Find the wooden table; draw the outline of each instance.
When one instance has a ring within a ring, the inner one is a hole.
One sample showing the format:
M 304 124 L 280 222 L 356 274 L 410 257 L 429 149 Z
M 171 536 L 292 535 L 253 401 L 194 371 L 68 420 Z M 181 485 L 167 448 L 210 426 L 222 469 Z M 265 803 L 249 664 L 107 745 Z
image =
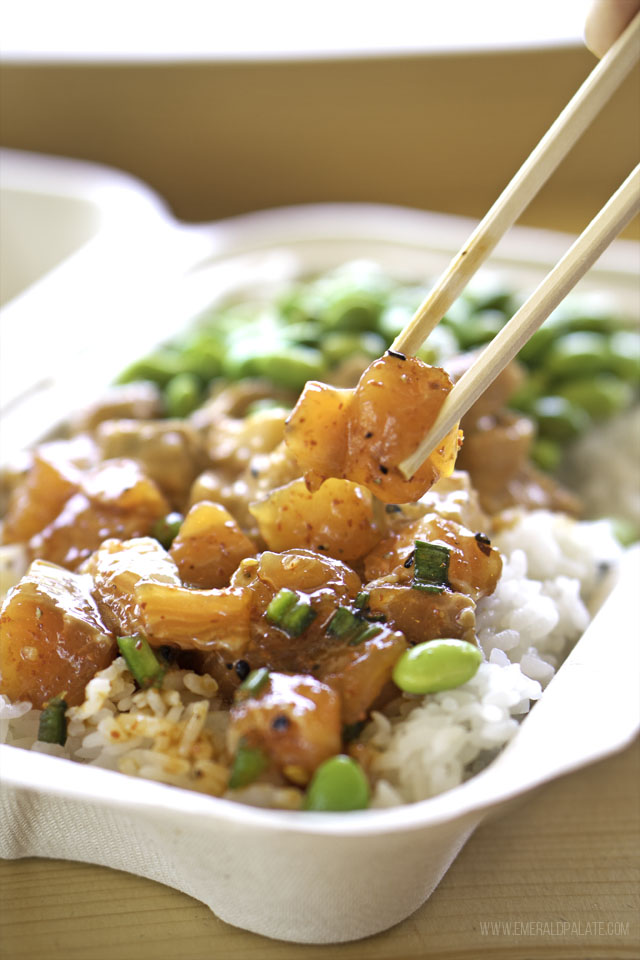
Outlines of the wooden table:
M 60 861 L 0 861 L 0 956 L 5 960 L 228 960 L 299 960 L 324 957 L 346 960 L 417 960 L 430 957 L 455 960 L 485 956 L 502 960 L 628 958 L 640 957 L 640 740 L 620 754 L 546 786 L 501 819 L 483 825 L 469 841 L 429 901 L 418 912 L 394 929 L 364 941 L 329 947 L 280 943 L 241 931 L 218 920 L 205 906 L 185 895 L 147 880 L 105 868 Z

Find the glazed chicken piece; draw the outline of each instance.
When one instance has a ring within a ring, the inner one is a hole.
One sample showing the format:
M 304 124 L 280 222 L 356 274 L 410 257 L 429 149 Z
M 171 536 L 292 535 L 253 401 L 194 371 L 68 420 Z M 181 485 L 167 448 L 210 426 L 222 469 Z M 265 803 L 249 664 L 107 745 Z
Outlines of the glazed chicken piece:
M 320 763 L 339 752 L 341 748 L 341 717 L 339 696 L 328 686 L 308 675 L 290 675 L 271 671 L 262 689 L 254 696 L 239 700 L 232 708 L 226 743 L 230 753 L 235 754 L 240 745 L 264 751 L 271 763 L 282 773 L 301 785 L 307 782 L 313 772 Z
M 287 423 L 285 440 L 303 470 L 308 487 L 315 490 L 328 477 L 345 478 L 366 487 L 380 500 L 386 503 L 403 503 L 417 501 L 439 477 L 449 475 L 453 468 L 460 441 L 459 431 L 455 427 L 410 480 L 405 479 L 398 466 L 415 450 L 434 421 L 452 385 L 448 375 L 439 368 L 429 366 L 414 358 L 387 353 L 384 357 L 375 361 L 366 369 L 354 390 L 344 390 L 313 382 L 307 384 Z
M 468 472 L 456 469 L 450 476 L 441 478 L 419 501 L 419 506 L 422 510 L 422 514 L 433 512 L 437 513 L 442 518 L 454 521 L 474 531 L 482 530 L 486 532 L 490 531 L 490 520 L 486 513 L 482 510 L 476 490 L 472 486 Z
M 221 418 L 213 424 L 207 435 L 206 446 L 209 460 L 214 467 L 237 475 L 246 469 L 253 456 L 272 452 L 283 440 L 285 423 L 289 409 L 278 407 L 257 411 L 242 418 Z
M 260 542 L 260 533 L 258 524 L 250 509 L 251 504 L 263 500 L 276 488 L 283 486 L 300 477 L 300 468 L 284 443 L 280 443 L 271 453 L 254 454 L 245 469 L 238 476 L 224 470 L 207 470 L 198 476 L 190 491 L 189 502 L 191 506 L 203 500 L 208 500 L 221 504 L 231 513 L 244 533 L 253 541 Z
M 475 645 L 475 602 L 464 594 L 445 589 L 439 594 L 426 593 L 414 589 L 406 580 L 398 579 L 397 573 L 368 582 L 365 588 L 369 595 L 369 609 L 375 615 L 384 616 L 388 624 L 401 632 L 411 645 L 432 639 L 445 638 L 463 639 Z
M 339 607 L 355 610 L 355 600 L 360 590 L 360 580 L 356 573 L 343 563 L 305 549 L 294 549 L 279 554 L 266 551 L 259 558 L 244 560 L 231 582 L 252 592 L 251 640 L 243 654 L 243 664 L 234 664 L 218 654 L 198 657 L 198 669 L 213 675 L 219 684 L 221 694 L 229 699 L 246 671 L 262 667 L 294 674 L 310 674 L 322 680 L 341 694 L 341 706 L 344 723 L 355 722 L 354 717 L 360 720 L 389 683 L 395 662 L 406 648 L 406 638 L 386 624 L 371 624 L 371 634 L 353 646 L 346 637 L 336 636 L 328 626 Z M 299 602 L 310 606 L 309 621 L 299 635 L 293 637 L 267 614 L 267 608 L 282 589 L 295 592 Z M 370 625 L 362 619 L 363 630 Z
M 302 479 L 298 479 L 274 490 L 265 499 L 251 504 L 249 508 L 258 525 L 261 537 L 271 550 L 283 550 L 295 547 L 304 547 L 351 564 L 369 551 L 380 539 L 382 532 L 375 518 L 373 497 L 366 488 L 346 480 L 329 478 L 316 490 L 309 490 Z
M 415 643 L 442 637 L 451 637 L 475 642 L 475 600 L 494 592 L 502 569 L 502 561 L 499 552 L 491 546 L 489 538 L 479 530 L 477 534 L 458 523 L 432 512 L 401 526 L 378 544 L 365 560 L 366 589 L 371 610 L 385 615 L 388 622 L 403 632 L 409 641 Z M 446 582 L 440 592 L 426 592 L 414 586 L 416 541 L 437 544 L 448 548 L 448 566 Z
M 2 530 L 2 543 L 26 542 L 54 520 L 70 497 L 79 490 L 81 481 L 81 472 L 72 464 L 60 458 L 52 457 L 44 446 L 36 450 L 32 463 L 23 480 L 15 486 L 11 494 Z
M 221 505 L 204 499 L 190 508 L 168 553 L 177 566 L 183 584 L 200 588 L 215 588 L 227 586 L 233 573 L 244 558 L 256 555 L 256 547 L 244 534 L 231 514 Z
M 180 585 L 180 579 L 176 565 L 158 541 L 152 538 L 146 537 L 124 541 L 107 539 L 85 564 L 83 570 L 92 576 L 94 586 L 92 591 L 104 621 L 114 633 L 121 636 L 137 634 L 141 631 L 142 621 L 136 598 L 136 588 L 142 583 L 147 582 Z
M 491 546 L 489 538 L 481 531 L 474 532 L 455 522 L 444 518 L 435 513 L 430 513 L 407 525 L 378 544 L 365 560 L 365 576 L 368 581 L 395 574 L 398 582 L 410 583 L 413 577 L 413 558 L 416 540 L 445 545 L 449 550 L 448 584 L 455 591 L 465 594 L 475 600 L 493 593 L 501 574 L 502 562 L 499 551 Z
M 61 694 L 69 705 L 76 705 L 82 701 L 86 684 L 96 672 L 107 667 L 116 654 L 116 639 L 107 629 L 90 592 L 91 579 L 42 560 L 35 560 L 21 582 L 10 591 L 3 607 L 0 625 L 0 691 L 14 701 L 28 700 L 39 710 L 52 698 Z
M 183 510 L 187 500 L 192 483 L 206 464 L 206 456 L 198 434 L 190 424 L 182 420 L 136 420 L 123 419 L 103 421 L 97 428 L 96 439 L 103 459 L 126 458 L 137 461 L 145 473 L 159 488 L 175 509 Z
M 265 551 L 256 559 L 244 560 L 232 580 L 232 585 L 245 588 L 252 593 L 251 641 L 244 655 L 252 669 L 262 666 L 294 673 L 312 673 L 317 656 L 327 645 L 326 627 L 337 607 L 352 602 L 360 590 L 360 579 L 354 571 L 345 564 L 305 549 L 292 549 L 279 553 Z M 284 589 L 296 592 L 302 601 L 309 604 L 312 614 L 308 625 L 301 635 L 294 638 L 266 616 L 267 609 L 275 596 Z
M 248 643 L 251 600 L 249 593 L 241 588 L 194 590 L 181 585 L 176 565 L 159 543 L 149 538 L 137 538 L 124 542 L 110 540 L 103 544 L 86 565 L 94 580 L 96 601 L 119 635 L 143 634 L 152 646 L 171 646 L 184 650 L 220 650 L 226 655 L 240 655 Z
M 532 442 L 535 438 L 535 426 L 530 419 L 505 409 L 509 399 L 520 385 L 525 375 L 521 365 L 513 360 L 498 376 L 476 402 L 461 421 L 465 439 L 457 464 L 460 469 L 468 471 L 483 508 L 492 516 L 518 504 L 528 509 L 543 509 L 556 510 L 578 515 L 581 507 L 577 498 L 561 487 L 554 479 L 535 468 L 529 459 Z M 461 355 L 452 359 L 446 367 L 455 383 L 478 357 L 476 352 Z
M 30 539 L 29 548 L 32 556 L 51 561 L 72 570 L 76 570 L 104 540 L 114 536 L 121 539 L 147 535 L 156 521 L 168 512 L 168 504 L 158 488 L 142 471 L 138 464 L 129 460 L 114 460 L 104 462 L 82 474 L 78 491 L 65 501 L 60 511 L 51 522 Z
M 72 418 L 71 429 L 72 433 L 92 432 L 103 422 L 109 420 L 148 420 L 162 416 L 163 410 L 162 395 L 159 388 L 149 380 L 112 386 L 96 401 L 86 407 Z
M 391 682 L 392 671 L 397 661 L 407 648 L 407 642 L 403 634 L 384 625 L 378 625 L 372 629 L 380 631 L 373 636 L 355 645 L 344 644 L 329 648 L 318 657 L 318 665 L 314 674 L 339 694 L 342 706 L 342 721 L 346 726 L 364 721 L 371 707 L 380 706 L 397 695 L 397 689 Z

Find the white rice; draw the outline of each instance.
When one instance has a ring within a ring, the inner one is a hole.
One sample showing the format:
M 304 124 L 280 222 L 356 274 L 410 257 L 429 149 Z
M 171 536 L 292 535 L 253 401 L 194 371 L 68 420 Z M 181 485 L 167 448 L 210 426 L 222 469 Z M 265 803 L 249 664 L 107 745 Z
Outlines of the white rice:
M 477 636 L 486 659 L 473 679 L 457 689 L 421 698 L 405 696 L 394 702 L 395 713 L 375 713 L 362 736 L 375 786 L 372 803 L 377 808 L 413 802 L 453 788 L 486 764 L 515 735 L 518 725 L 590 621 L 589 605 L 607 569 L 619 559 L 622 551 L 613 537 L 608 522 L 576 522 L 563 515 L 540 511 L 529 513 L 515 512 L 493 540 L 503 554 L 504 572 L 494 594 L 477 603 Z M 122 657 L 88 683 L 84 704 L 70 709 L 67 747 L 37 742 L 39 712 L 26 703 L 11 704 L 0 695 L 0 738 L 15 746 L 29 748 L 216 795 L 226 795 L 227 766 L 224 745 L 228 713 L 217 699 L 216 680 L 174 668 L 166 675 L 162 690 L 137 691 Z M 616 447 L 614 456 L 605 442 L 592 451 L 591 475 L 604 477 L 609 469 L 618 470 L 621 485 L 637 477 L 629 467 L 617 469 L 621 450 L 630 449 L 632 464 L 635 447 L 628 444 L 628 426 L 623 418 L 610 426 L 609 436 Z M 300 807 L 301 791 L 259 783 L 233 794 L 234 799 L 261 806 Z M 13 554 L 6 556 L 7 580 L 21 576 L 21 558 Z M 617 493 L 621 513 L 636 502 Z M 601 456 L 607 467 L 598 469 Z
M 487 660 L 472 679 L 460 688 L 420 698 L 406 697 L 393 718 L 375 713 L 363 737 L 375 754 L 371 769 L 376 782 L 372 803 L 373 807 L 385 807 L 428 798 L 455 786 L 489 762 L 516 733 L 521 720 L 591 620 L 587 604 L 605 571 L 620 557 L 622 550 L 612 536 L 608 522 L 582 523 L 546 511 L 513 514 L 512 524 L 493 540 L 504 556 L 503 574 L 494 593 L 477 604 L 477 638 Z

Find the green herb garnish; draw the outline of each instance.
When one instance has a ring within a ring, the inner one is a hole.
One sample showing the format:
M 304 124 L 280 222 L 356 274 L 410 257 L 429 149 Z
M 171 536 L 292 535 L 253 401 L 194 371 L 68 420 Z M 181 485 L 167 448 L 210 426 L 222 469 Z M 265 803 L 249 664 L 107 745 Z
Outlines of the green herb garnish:
M 309 601 L 302 599 L 296 592 L 283 588 L 276 594 L 267 607 L 266 616 L 269 621 L 284 631 L 292 638 L 299 637 L 315 618 L 317 614 L 312 608 Z
M 145 637 L 138 635 L 117 637 L 117 644 L 129 670 L 140 687 L 144 689 L 160 684 L 165 672 L 165 668 L 151 648 Z
M 428 542 L 415 539 L 413 588 L 431 593 L 442 593 L 448 584 L 448 578 L 450 555 L 450 548 L 440 543 Z
M 67 737 L 67 725 L 66 712 L 68 705 L 64 698 L 65 694 L 60 694 L 51 699 L 44 708 L 40 716 L 37 739 L 42 742 L 64 745 Z
M 261 748 L 247 746 L 246 742 L 243 737 L 238 745 L 228 783 L 229 789 L 236 789 L 246 786 L 256 780 L 259 775 L 265 770 L 269 762 L 266 754 Z

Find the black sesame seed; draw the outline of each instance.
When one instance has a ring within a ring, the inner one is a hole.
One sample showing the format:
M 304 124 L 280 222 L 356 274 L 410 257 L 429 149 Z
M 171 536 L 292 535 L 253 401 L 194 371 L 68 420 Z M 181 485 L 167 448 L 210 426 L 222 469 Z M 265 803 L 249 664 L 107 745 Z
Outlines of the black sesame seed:
M 290 723 L 289 719 L 286 715 L 282 714 L 277 714 L 272 721 L 271 726 L 273 730 L 285 730 L 289 727 Z
M 372 437 L 374 435 L 372 431 L 368 431 L 365 435 L 365 438 L 368 439 Z
M 403 353 L 389 349 L 387 351 L 388 355 L 399 359 L 403 361 L 407 359 L 405 355 Z
M 227 662 L 225 664 L 226 669 L 229 670 L 233 669 L 233 663 Z
M 235 664 L 235 671 L 241 681 L 244 681 L 251 671 L 250 665 L 245 659 L 239 659 Z
M 381 464 L 379 466 L 380 471 L 384 474 L 382 475 L 387 475 L 389 471 L 387 467 Z
M 402 509 L 399 505 L 395 504 L 385 504 L 385 512 L 389 514 L 397 513 L 401 513 Z
M 489 537 L 479 531 L 475 536 L 476 541 L 480 550 L 484 555 L 489 556 L 491 551 L 491 541 Z
M 410 555 L 408 556 L 404 562 L 403 566 L 406 568 L 410 568 L 413 566 L 415 557 L 415 551 L 412 551 Z

